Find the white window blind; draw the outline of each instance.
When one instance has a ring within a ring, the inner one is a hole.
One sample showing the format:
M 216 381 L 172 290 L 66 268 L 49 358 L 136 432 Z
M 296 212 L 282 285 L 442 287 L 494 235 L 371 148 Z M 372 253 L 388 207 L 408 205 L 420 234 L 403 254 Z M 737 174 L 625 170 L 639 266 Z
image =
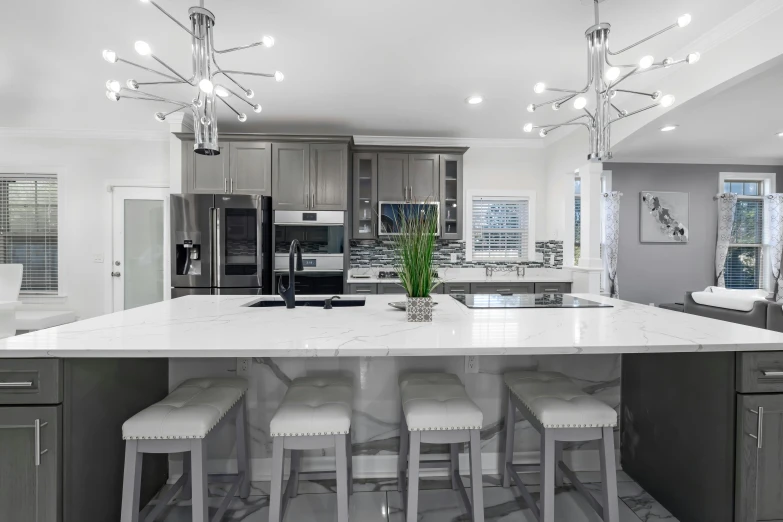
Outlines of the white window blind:
M 724 271 L 724 277 L 727 288 L 740 289 L 750 289 L 761 288 L 765 286 L 763 258 L 763 203 L 761 182 L 729 182 L 725 183 L 724 191 L 737 193 L 739 197 L 737 204 L 731 238 Z
M 9 175 L 0 175 L 0 264 L 24 264 L 21 292 L 29 294 L 58 294 L 58 209 L 57 180 L 55 176 Z
M 475 197 L 472 202 L 472 256 L 474 260 L 528 260 L 529 228 L 529 201 L 525 199 L 512 199 Z

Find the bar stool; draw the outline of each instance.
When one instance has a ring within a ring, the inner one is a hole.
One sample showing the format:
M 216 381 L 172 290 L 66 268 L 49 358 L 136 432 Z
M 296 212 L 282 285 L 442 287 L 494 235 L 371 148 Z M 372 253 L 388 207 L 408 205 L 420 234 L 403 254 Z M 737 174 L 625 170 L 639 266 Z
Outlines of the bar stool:
M 192 522 L 209 522 L 207 479 L 207 443 L 211 435 L 231 420 L 235 421 L 236 429 L 237 461 L 238 471 L 237 475 L 220 475 L 224 479 L 229 478 L 232 485 L 211 521 L 220 521 L 237 489 L 241 498 L 248 498 L 250 490 L 248 455 L 246 440 L 245 395 L 248 385 L 243 378 L 201 378 L 187 380 L 163 400 L 139 412 L 123 424 L 123 438 L 126 442 L 125 463 L 121 515 L 121 522 L 138 522 L 142 459 L 144 453 L 190 453 L 190 459 L 184 458 L 185 469 L 182 475 L 176 482 L 159 500 L 157 506 L 146 516 L 146 521 L 154 521 L 177 492 L 183 488 L 186 499 L 192 497 Z
M 440 467 L 442 462 L 420 462 L 421 444 L 449 443 L 450 447 L 449 469 L 453 490 L 459 490 L 467 511 L 472 514 L 473 522 L 484 522 L 482 465 L 481 459 L 480 430 L 483 424 L 483 413 L 468 396 L 462 383 L 456 375 L 443 373 L 416 373 L 403 376 L 400 380 L 402 410 L 400 430 L 400 451 L 398 461 L 398 490 L 403 491 L 407 475 L 407 493 L 405 497 L 406 521 L 417 522 L 419 483 L 419 471 L 421 467 Z M 459 473 L 458 444 L 469 441 L 470 449 L 469 459 L 472 493 L 472 502 L 469 498 Z
M 606 404 L 586 394 L 566 376 L 555 372 L 540 372 L 520 371 L 503 374 L 507 388 L 508 406 L 505 424 L 505 462 L 503 486 L 508 488 L 512 479 L 531 510 L 540 522 L 554 522 L 555 487 L 562 485 L 564 474 L 605 522 L 619 522 L 613 428 L 617 425 L 617 412 Z M 516 420 L 516 409 L 541 435 L 541 482 L 540 505 L 536 503 L 516 472 L 513 461 L 514 428 Z M 562 442 L 599 440 L 602 480 L 603 484 L 602 503 L 597 502 L 562 459 Z
M 270 433 L 273 439 L 272 475 L 269 516 L 269 522 L 281 522 L 288 504 L 288 500 L 297 496 L 299 477 L 315 474 L 301 472 L 301 450 L 312 449 L 335 448 L 337 492 L 337 522 L 347 522 L 349 515 L 348 497 L 352 490 L 351 419 L 352 415 L 353 389 L 350 379 L 334 376 L 324 377 L 305 377 L 295 379 L 289 387 L 281 404 L 270 422 Z M 289 478 L 284 493 L 282 487 L 284 468 L 284 453 L 287 448 L 291 453 L 291 462 Z

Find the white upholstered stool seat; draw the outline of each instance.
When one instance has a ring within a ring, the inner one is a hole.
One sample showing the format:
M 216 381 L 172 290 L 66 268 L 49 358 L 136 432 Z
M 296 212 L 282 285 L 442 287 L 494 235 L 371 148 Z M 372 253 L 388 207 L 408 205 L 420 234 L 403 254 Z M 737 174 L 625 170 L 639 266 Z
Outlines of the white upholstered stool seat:
M 302 436 L 348 434 L 351 426 L 353 395 L 353 386 L 349 379 L 338 376 L 327 376 L 323 377 L 304 377 L 295 379 L 290 386 L 281 404 L 270 422 L 271 436 Z
M 504 380 L 511 393 L 520 400 L 540 423 L 546 428 L 613 427 L 617 425 L 617 412 L 607 404 L 583 392 L 575 383 L 565 376 L 556 372 L 519 371 L 504 374 Z
M 464 386 L 456 375 L 443 373 L 416 373 L 403 376 L 400 380 L 401 403 L 408 431 L 451 430 L 460 430 L 481 429 L 483 422 L 483 413 L 467 394 Z
M 244 395 L 248 387 L 247 381 L 241 378 L 198 378 L 185 381 L 163 400 L 134 415 L 123 424 L 123 436 L 124 440 L 139 439 L 175 439 L 204 438 L 209 432 Z

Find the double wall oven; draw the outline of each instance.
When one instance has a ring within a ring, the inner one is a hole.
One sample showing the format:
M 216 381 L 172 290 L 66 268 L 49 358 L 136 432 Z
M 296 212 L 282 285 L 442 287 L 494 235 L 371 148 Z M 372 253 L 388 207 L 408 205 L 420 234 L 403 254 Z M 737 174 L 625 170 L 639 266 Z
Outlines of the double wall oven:
M 302 252 L 304 271 L 296 273 L 295 282 L 295 290 L 297 294 L 334 295 L 344 293 L 345 245 L 345 213 L 341 211 L 284 211 L 276 210 L 274 214 L 274 288 L 277 289 L 279 281 L 283 281 L 284 286 L 288 286 L 289 255 L 291 242 L 295 239 L 299 241 Z

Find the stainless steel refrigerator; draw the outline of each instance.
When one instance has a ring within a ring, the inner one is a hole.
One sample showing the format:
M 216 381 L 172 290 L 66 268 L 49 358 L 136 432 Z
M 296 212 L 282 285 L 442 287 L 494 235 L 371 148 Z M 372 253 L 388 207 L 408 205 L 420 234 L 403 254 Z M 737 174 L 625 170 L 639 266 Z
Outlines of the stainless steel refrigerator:
M 219 294 L 256 295 L 273 293 L 272 284 L 271 199 L 267 197 L 244 195 L 220 195 L 190 194 L 186 195 L 172 195 L 170 206 L 171 242 L 172 298 L 188 295 L 215 295 Z

